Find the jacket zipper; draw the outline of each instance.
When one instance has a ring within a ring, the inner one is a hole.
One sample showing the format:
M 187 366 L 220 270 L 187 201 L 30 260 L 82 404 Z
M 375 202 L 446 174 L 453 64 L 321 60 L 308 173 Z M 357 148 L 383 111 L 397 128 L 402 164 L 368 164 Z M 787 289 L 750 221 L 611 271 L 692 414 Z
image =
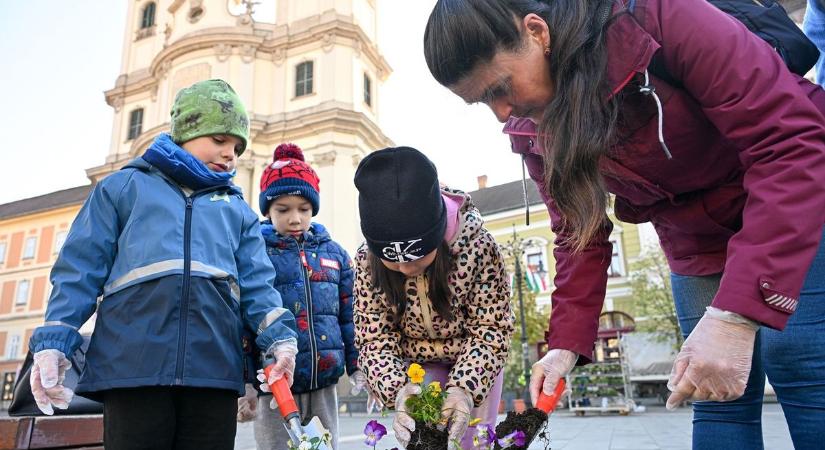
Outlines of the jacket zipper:
M 179 338 L 176 365 L 175 385 L 183 385 L 183 361 L 186 347 L 188 314 L 190 301 L 189 297 L 191 280 L 191 229 L 194 199 L 199 196 L 206 193 L 217 190 L 217 188 L 212 187 L 193 192 L 190 196 L 185 195 L 181 189 L 170 182 L 184 198 L 185 204 L 184 243 L 184 257 L 183 280 L 179 325 Z
M 430 338 L 434 340 L 438 338 L 437 334 L 434 329 L 431 316 L 432 312 L 431 302 L 428 293 L 428 283 L 425 275 L 418 275 L 415 281 L 417 288 L 418 297 L 423 318 L 424 326 L 428 333 Z
M 179 325 L 179 348 L 176 366 L 177 367 L 175 384 L 182 385 L 183 364 L 182 360 L 185 352 L 187 329 L 186 325 L 187 321 L 189 306 L 190 277 L 191 273 L 191 226 L 193 207 L 193 197 L 187 195 L 185 199 L 186 203 L 184 233 L 184 272 Z
M 315 338 L 312 300 L 308 270 L 310 266 L 307 259 L 302 243 L 298 243 L 299 249 L 300 260 L 302 267 L 302 271 L 304 278 L 305 292 L 307 304 L 307 320 L 309 328 L 309 334 L 310 352 L 312 361 L 311 366 L 310 389 L 317 389 L 317 368 L 318 354 L 317 345 Z

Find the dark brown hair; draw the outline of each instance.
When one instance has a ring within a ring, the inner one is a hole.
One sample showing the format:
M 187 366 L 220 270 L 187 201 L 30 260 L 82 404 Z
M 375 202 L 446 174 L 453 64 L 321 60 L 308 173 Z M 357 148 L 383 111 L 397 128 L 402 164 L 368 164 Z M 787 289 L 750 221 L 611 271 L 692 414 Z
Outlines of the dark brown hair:
M 543 146 L 545 188 L 555 201 L 564 218 L 568 244 L 576 251 L 581 251 L 605 225 L 608 195 L 598 167 L 600 158 L 607 153 L 613 138 L 618 109 L 607 84 L 607 52 L 605 38 L 606 20 L 611 0 L 439 0 L 430 15 L 424 37 L 425 59 L 432 74 L 439 83 L 449 88 L 470 74 L 477 65 L 490 62 L 499 50 L 517 52 L 523 49 L 523 36 L 519 21 L 531 12 L 544 19 L 550 31 L 550 74 L 554 84 L 554 97 L 546 107 L 538 127 L 539 141 Z
M 450 307 L 450 292 L 447 277 L 453 266 L 453 262 L 449 247 L 446 241 L 442 241 L 436 251 L 436 256 L 432 264 L 426 269 L 425 273 L 428 280 L 429 298 L 437 313 L 445 320 L 452 321 L 454 317 Z M 375 254 L 369 251 L 369 268 L 373 287 L 381 290 L 396 308 L 393 314 L 394 325 L 399 325 L 406 309 L 407 301 L 406 283 L 407 279 L 404 274 L 388 269 Z

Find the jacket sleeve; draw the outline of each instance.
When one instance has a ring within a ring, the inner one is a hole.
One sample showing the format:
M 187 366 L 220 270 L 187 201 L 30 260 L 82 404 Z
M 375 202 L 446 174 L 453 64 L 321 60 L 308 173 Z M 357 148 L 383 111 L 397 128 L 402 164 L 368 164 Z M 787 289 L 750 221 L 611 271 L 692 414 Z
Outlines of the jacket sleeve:
M 238 248 L 235 255 L 236 266 L 238 270 L 241 313 L 247 327 L 251 330 L 256 330 L 258 334 L 255 342 L 264 353 L 274 345 L 289 342 L 297 344 L 296 323 L 292 312 L 283 307 L 282 299 L 278 291 L 274 289 L 275 271 L 267 255 L 257 216 L 246 206 L 244 213 L 244 220 Z
M 353 306 L 353 295 L 354 272 L 351 259 L 345 250 L 339 247 L 340 257 L 339 263 L 342 269 L 340 274 L 338 290 L 339 300 L 339 325 L 344 346 L 345 359 L 347 374 L 351 375 L 358 370 L 357 362 L 358 354 L 354 341 Z
M 470 261 L 482 261 L 477 266 L 472 292 L 469 293 L 466 309 L 467 316 L 465 327 L 467 338 L 450 372 L 447 387 L 454 386 L 460 387 L 472 395 L 476 407 L 481 405 L 486 398 L 489 390 L 506 361 L 513 331 L 513 319 L 510 307 L 510 290 L 504 262 L 494 238 L 485 231 L 473 247 L 474 255 L 470 255 Z
M 549 348 L 569 350 L 579 355 L 578 364 L 585 364 L 593 361 L 593 351 L 598 329 L 598 318 L 601 313 L 606 293 L 607 279 L 607 272 L 612 256 L 612 245 L 608 240 L 614 224 L 605 215 L 603 228 L 589 245 L 578 254 L 566 243 L 570 233 L 563 227 L 563 218 L 553 199 L 545 192 L 541 157 L 531 153 L 526 155 L 526 164 L 531 177 L 537 184 L 551 219 L 551 228 L 555 235 L 553 252 L 556 266 L 549 330 L 547 334 Z
M 825 214 L 825 120 L 821 112 L 825 107 L 825 93 L 790 72 L 775 51 L 738 21 L 717 10 L 707 2 L 693 2 L 656 0 L 647 2 L 648 31 L 660 41 L 663 62 L 671 75 L 682 81 L 685 90 L 696 99 L 709 120 L 739 151 L 739 157 L 745 170 L 743 185 L 748 194 L 743 213 L 743 227 L 729 240 L 724 276 L 712 305 L 718 308 L 738 313 L 776 329 L 782 329 L 798 304 L 798 297 L 808 269 L 821 239 Z
M 406 382 L 405 365 L 401 358 L 400 342 L 401 334 L 392 319 L 391 314 L 394 308 L 383 294 L 375 289 L 371 284 L 366 250 L 363 246 L 356 255 L 355 296 L 353 318 L 355 333 L 355 345 L 358 350 L 358 366 L 364 373 L 372 392 L 376 394 L 383 403 L 389 407 L 394 407 L 398 391 Z
M 69 357 L 82 344 L 82 339 L 77 330 L 95 312 L 97 299 L 103 292 L 104 285 L 109 276 L 115 258 L 121 227 L 117 206 L 121 192 L 131 176 L 123 171 L 112 175 L 95 186 L 73 223 L 50 275 L 53 286 L 45 316 L 45 324 L 33 332 L 29 345 L 32 352 L 48 349 L 57 349 Z

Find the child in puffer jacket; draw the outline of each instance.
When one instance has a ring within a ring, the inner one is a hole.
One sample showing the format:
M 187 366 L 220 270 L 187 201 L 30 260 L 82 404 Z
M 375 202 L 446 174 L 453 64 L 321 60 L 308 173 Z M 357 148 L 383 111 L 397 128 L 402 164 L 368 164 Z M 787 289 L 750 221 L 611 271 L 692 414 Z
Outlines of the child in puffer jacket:
M 260 225 L 269 257 L 275 269 L 274 287 L 282 294 L 284 306 L 293 313 L 297 321 L 299 351 L 291 390 L 302 414 L 302 422 L 315 415 L 330 432 L 332 448 L 337 448 L 338 410 L 336 384 L 346 369 L 356 392 L 365 386 L 366 380 L 362 372 L 357 369 L 357 351 L 354 346 L 352 311 L 353 268 L 347 252 L 333 240 L 322 225 L 310 221 L 319 211 L 319 178 L 310 165 L 305 162 L 303 152 L 295 144 L 281 144 L 275 150 L 273 162 L 265 170 L 261 178 L 260 211 L 268 218 Z M 248 395 L 239 400 L 239 420 L 244 421 L 255 417 L 254 433 L 258 449 L 282 448 L 289 439 L 280 414 L 274 407 L 274 400 L 256 402 L 257 393 L 247 384 Z

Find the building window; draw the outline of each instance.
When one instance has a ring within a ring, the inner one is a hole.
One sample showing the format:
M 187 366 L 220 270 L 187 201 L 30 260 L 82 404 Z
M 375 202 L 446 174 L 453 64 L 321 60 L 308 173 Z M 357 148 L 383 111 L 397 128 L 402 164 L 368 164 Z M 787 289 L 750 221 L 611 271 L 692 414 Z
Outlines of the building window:
M 15 303 L 16 306 L 25 306 L 28 302 L 29 298 L 30 284 L 30 280 L 21 280 L 18 284 L 17 289 L 17 293 Z
M 136 138 L 141 134 L 142 130 L 143 108 L 139 108 L 134 110 L 130 112 L 129 123 L 128 140 L 132 140 Z
M 141 28 L 144 29 L 154 26 L 155 22 L 155 15 L 156 5 L 154 2 L 150 2 L 144 7 L 142 17 L 141 24 Z
M 12 335 L 7 345 L 6 350 L 6 359 L 16 359 L 20 352 L 20 345 L 21 337 L 18 335 Z
M 7 243 L 5 242 L 0 242 L 0 265 L 1 265 L 5 263 L 6 255 Z
M 22 257 L 24 259 L 29 259 L 34 258 L 36 249 L 37 238 L 33 236 L 26 239 Z
M 623 253 L 620 241 L 618 238 L 611 238 L 610 242 L 612 245 L 612 254 L 611 263 L 608 269 L 608 276 L 612 278 L 622 277 L 625 276 L 625 270 L 624 266 Z
M 60 251 L 62 247 L 65 242 L 67 235 L 68 231 L 61 231 L 56 234 L 54 248 L 54 252 L 56 255 Z
M 4 402 L 10 402 L 13 398 L 14 394 L 15 376 L 15 372 L 4 372 L 2 378 L 2 396 L 0 399 Z
M 296 84 L 295 97 L 299 97 L 313 93 L 313 61 L 307 61 L 297 65 L 296 70 Z
M 366 74 L 364 74 L 363 86 L 364 92 L 363 91 L 364 101 L 368 106 L 372 107 L 372 98 L 371 81 L 370 77 Z

